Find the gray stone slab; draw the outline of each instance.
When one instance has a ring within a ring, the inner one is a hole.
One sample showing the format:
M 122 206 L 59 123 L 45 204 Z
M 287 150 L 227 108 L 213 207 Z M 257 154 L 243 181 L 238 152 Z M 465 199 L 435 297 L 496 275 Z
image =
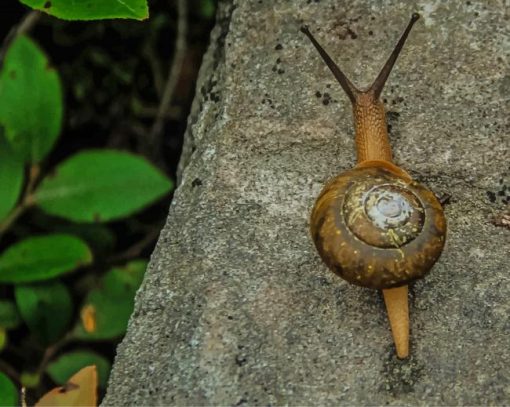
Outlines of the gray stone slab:
M 510 403 L 510 231 L 490 224 L 490 216 L 504 209 L 510 186 L 509 96 L 510 92 L 508 6 L 498 1 L 416 1 L 412 2 L 243 0 L 223 3 L 202 68 L 180 168 L 180 184 L 136 302 L 127 335 L 119 347 L 104 405 L 323 405 L 354 404 L 501 405 Z M 412 332 L 411 357 L 404 362 L 396 359 L 380 293 L 352 286 L 329 272 L 319 259 L 309 235 L 308 216 L 318 192 L 331 176 L 356 164 L 350 103 L 306 38 L 297 30 L 305 21 L 356 84 L 367 85 L 373 80 L 414 10 L 422 14 L 384 90 L 396 162 L 437 193 L 453 194 L 446 211 L 450 231 L 443 256 L 428 277 L 412 286 L 410 303 Z

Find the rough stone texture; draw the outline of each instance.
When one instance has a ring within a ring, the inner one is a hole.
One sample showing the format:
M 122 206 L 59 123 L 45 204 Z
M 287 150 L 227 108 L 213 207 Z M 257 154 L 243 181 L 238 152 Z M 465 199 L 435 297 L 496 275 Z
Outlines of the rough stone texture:
M 104 405 L 273 405 L 406 404 L 451 405 L 510 404 L 510 230 L 493 226 L 488 218 L 504 208 L 509 192 L 509 97 L 510 91 L 508 11 L 503 2 L 461 1 L 372 2 L 368 0 L 338 1 L 241 0 L 223 4 L 202 71 L 181 165 L 182 178 L 137 301 L 126 337 L 119 348 Z M 448 192 L 453 196 L 446 210 L 450 230 L 445 252 L 431 274 L 411 288 L 412 355 L 406 362 L 396 359 L 380 293 L 351 286 L 328 271 L 321 262 L 308 235 L 308 217 L 315 198 L 327 179 L 354 164 L 353 128 L 349 101 L 298 27 L 305 21 L 356 84 L 368 84 L 374 78 L 414 10 L 422 14 L 384 91 L 396 162 L 439 194 Z

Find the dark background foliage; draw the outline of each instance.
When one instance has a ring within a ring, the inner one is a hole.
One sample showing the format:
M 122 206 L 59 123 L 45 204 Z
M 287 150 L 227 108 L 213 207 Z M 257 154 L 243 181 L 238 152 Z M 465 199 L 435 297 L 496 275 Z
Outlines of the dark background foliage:
M 41 173 L 50 173 L 59 162 L 85 149 L 116 149 L 144 156 L 170 178 L 174 179 L 201 59 L 207 47 L 210 31 L 214 23 L 215 0 L 188 0 L 187 29 L 184 62 L 165 117 L 161 146 L 155 149 L 148 145 L 147 138 L 155 122 L 169 70 L 174 58 L 178 14 L 175 0 L 150 0 L 150 18 L 144 21 L 120 20 L 69 22 L 45 15 L 40 16 L 30 30 L 29 35 L 44 51 L 60 75 L 64 94 L 64 119 L 62 132 L 56 146 L 42 164 Z M 80 273 L 72 273 L 59 279 L 70 289 L 75 307 L 71 312 L 75 320 L 80 318 L 78 306 L 97 282 L 112 267 L 121 266 L 130 261 L 148 259 L 167 215 L 171 195 L 167 194 L 163 199 L 131 217 L 103 224 L 77 224 L 48 215 L 35 208 L 24 213 L 0 240 L 0 252 L 22 239 L 54 231 L 76 233 L 87 241 L 94 253 L 94 262 Z M 28 401 L 32 402 L 56 384 L 49 376 L 41 373 L 46 365 L 59 356 L 75 349 L 76 343 L 62 342 L 43 344 L 37 341 L 25 323 L 9 332 L 8 343 L 0 354 L 0 370 L 12 378 L 16 385 L 28 387 Z M 0 41 L 5 41 L 11 31 L 31 11 L 16 0 L 4 0 L 0 6 Z M 79 344 L 81 349 L 87 348 L 113 361 L 116 346 L 121 338 Z M 14 301 L 14 287 L 0 284 L 0 299 Z

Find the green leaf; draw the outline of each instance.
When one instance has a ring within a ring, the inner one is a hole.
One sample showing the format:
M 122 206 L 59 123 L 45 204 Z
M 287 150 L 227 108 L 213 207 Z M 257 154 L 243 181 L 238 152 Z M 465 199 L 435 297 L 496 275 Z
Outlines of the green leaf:
M 0 75 L 0 126 L 4 127 L 6 138 L 15 152 L 25 161 L 36 163 L 42 160 L 52 148 L 60 133 L 63 113 L 62 94 L 60 80 L 57 72 L 49 63 L 43 52 L 27 37 L 19 36 L 8 49 Z
M 74 332 L 77 338 L 86 339 L 109 339 L 118 337 L 124 334 L 126 330 L 129 318 L 133 310 L 136 291 L 140 285 L 145 271 L 146 265 L 146 261 L 134 261 L 121 268 L 113 268 L 102 278 L 98 287 L 89 293 L 82 308 L 82 323 L 77 326 Z M 92 310 L 92 317 L 94 321 L 89 328 L 85 327 L 88 325 L 84 320 L 83 310 Z
M 66 330 L 72 317 L 72 299 L 66 286 L 56 281 L 51 282 L 26 285 L 19 285 L 15 287 L 15 296 L 17 305 L 23 319 L 27 325 L 37 338 L 44 344 L 49 344 L 54 342 L 62 336 Z
M 75 373 L 86 366 L 95 365 L 97 369 L 99 378 L 99 384 L 102 388 L 106 387 L 107 382 L 111 366 L 109 361 L 104 357 L 94 352 L 83 350 L 78 350 L 64 354 L 56 360 L 48 365 L 47 372 L 54 382 L 61 385 L 66 383 Z
M 2 327 L 0 327 L 0 352 L 2 352 L 6 346 L 8 341 L 7 331 Z
M 19 326 L 21 322 L 21 318 L 17 310 L 16 306 L 13 302 L 6 300 L 0 300 L 0 327 L 7 329 L 13 329 Z
M 0 373 L 0 406 L 15 406 L 19 405 L 19 398 L 18 391 L 14 383 L 10 380 L 8 376 L 1 372 Z
M 92 255 L 87 245 L 82 241 L 74 236 L 62 234 L 55 234 L 46 236 L 29 238 L 11 246 L 0 255 L 0 283 L 14 283 L 31 282 L 49 279 L 67 272 L 71 271 L 80 266 L 91 263 L 92 259 Z
M 214 17 L 215 11 L 215 2 L 212 0 L 200 0 L 199 7 L 200 12 L 201 16 L 207 19 L 211 19 Z
M 21 373 L 20 377 L 20 381 L 22 386 L 30 389 L 34 389 L 38 387 L 40 385 L 41 381 L 41 374 L 37 372 L 31 371 L 25 371 Z
M 77 1 L 61 0 L 19 0 L 23 3 L 35 9 L 40 10 L 59 18 L 69 20 L 92 20 L 116 18 L 128 18 L 142 20 L 148 18 L 148 9 L 147 0 L 81 0 Z
M 24 169 L 22 161 L 14 155 L 2 132 L 0 130 L 0 223 L 7 216 L 14 207 L 18 200 L 22 188 L 24 176 Z
M 109 150 L 92 150 L 76 154 L 58 166 L 54 174 L 43 180 L 39 188 L 35 193 L 35 201 L 47 213 L 80 222 L 107 221 L 128 216 L 141 209 L 171 190 L 172 182 L 163 174 L 144 159 L 124 152 Z

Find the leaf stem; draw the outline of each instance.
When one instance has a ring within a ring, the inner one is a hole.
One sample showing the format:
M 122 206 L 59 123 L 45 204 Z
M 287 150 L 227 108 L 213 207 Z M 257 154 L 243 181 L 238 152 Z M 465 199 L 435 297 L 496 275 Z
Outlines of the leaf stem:
M 22 35 L 28 33 L 36 23 L 40 17 L 41 13 L 37 10 L 33 10 L 24 15 L 20 23 L 13 27 L 11 29 L 4 39 L 0 48 L 0 68 L 1 68 L 6 53 L 11 43 L 15 40 L 18 35 Z
M 33 164 L 30 168 L 29 173 L 29 177 L 22 200 L 11 212 L 7 217 L 0 225 L 0 239 L 4 234 L 21 215 L 30 207 L 34 204 L 33 192 L 38 180 L 40 172 L 40 168 L 38 164 Z

